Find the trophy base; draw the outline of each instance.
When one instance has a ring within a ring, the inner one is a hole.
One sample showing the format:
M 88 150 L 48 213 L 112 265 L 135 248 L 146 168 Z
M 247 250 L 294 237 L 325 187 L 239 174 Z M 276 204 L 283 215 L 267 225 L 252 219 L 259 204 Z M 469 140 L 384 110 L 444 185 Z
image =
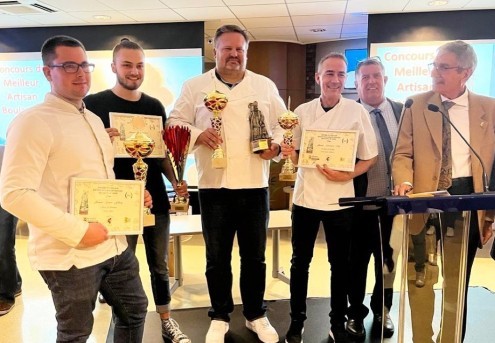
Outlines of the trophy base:
M 155 225 L 155 216 L 153 214 L 149 214 L 145 213 L 143 216 L 143 225 L 144 227 L 153 226 Z
M 216 169 L 225 169 L 227 165 L 227 161 L 226 158 L 213 158 L 212 161 L 212 167 Z
M 257 154 L 261 153 L 265 150 L 269 149 L 270 148 L 271 140 L 269 139 L 258 139 L 260 140 L 252 141 L 251 144 L 252 152 Z
M 171 212 L 188 212 L 189 206 L 189 200 L 186 200 L 186 202 L 175 202 L 173 201 L 170 203 L 171 207 Z
M 297 173 L 280 173 L 279 176 L 279 180 L 282 181 L 295 181 L 297 177 Z

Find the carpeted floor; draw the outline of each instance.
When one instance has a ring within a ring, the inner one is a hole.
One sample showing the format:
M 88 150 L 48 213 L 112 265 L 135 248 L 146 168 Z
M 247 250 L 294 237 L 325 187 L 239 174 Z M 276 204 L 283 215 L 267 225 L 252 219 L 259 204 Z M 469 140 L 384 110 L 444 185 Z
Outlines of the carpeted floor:
M 469 302 L 468 329 L 464 343 L 475 343 L 492 342 L 495 335 L 495 327 L 492 322 L 495 315 L 495 294 L 482 287 L 472 287 L 469 291 Z M 305 324 L 304 343 L 319 343 L 328 342 L 329 318 L 329 298 L 311 298 L 307 300 L 308 308 L 308 318 Z M 210 321 L 207 315 L 207 308 L 194 308 L 173 311 L 173 316 L 179 323 L 183 332 L 188 335 L 193 343 L 203 343 Z M 257 336 L 245 327 L 242 311 L 242 306 L 237 305 L 231 317 L 230 330 L 226 336 L 225 343 L 258 343 Z M 280 342 L 284 342 L 285 336 L 290 320 L 289 316 L 290 308 L 288 300 L 269 301 L 267 314 L 272 324 L 280 335 Z M 148 343 L 162 342 L 159 317 L 157 313 L 149 312 L 146 319 L 146 324 L 143 342 Z M 371 339 L 369 333 L 371 326 L 372 316 L 367 316 L 365 323 L 368 333 L 366 343 L 380 342 L 380 339 Z M 391 313 L 393 318 L 398 318 L 398 297 L 396 295 Z M 113 342 L 113 328 L 111 325 L 107 343 Z M 395 334 L 392 338 L 383 341 L 389 343 L 398 341 Z M 369 294 L 365 299 L 369 304 Z M 410 331 L 410 328 L 406 326 L 405 331 Z

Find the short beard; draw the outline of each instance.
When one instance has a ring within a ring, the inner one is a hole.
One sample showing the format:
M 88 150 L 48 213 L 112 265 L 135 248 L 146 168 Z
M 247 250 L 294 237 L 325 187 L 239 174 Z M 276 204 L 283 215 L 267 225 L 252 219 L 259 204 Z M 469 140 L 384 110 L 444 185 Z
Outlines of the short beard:
M 135 84 L 130 85 L 126 83 L 126 79 L 121 77 L 117 76 L 117 80 L 118 82 L 124 89 L 132 91 L 136 90 L 140 87 L 142 83 L 142 79 L 138 81 L 137 80 Z

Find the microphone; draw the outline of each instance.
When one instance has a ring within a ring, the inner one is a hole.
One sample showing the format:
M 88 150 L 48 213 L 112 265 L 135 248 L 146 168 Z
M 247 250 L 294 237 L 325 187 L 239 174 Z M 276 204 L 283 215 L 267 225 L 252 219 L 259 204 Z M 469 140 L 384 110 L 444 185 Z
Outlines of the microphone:
M 489 185 L 487 176 L 486 171 L 486 169 L 482 160 L 478 153 L 476 152 L 470 144 L 460 132 L 447 115 L 442 111 L 440 109 L 437 105 L 432 104 L 428 104 L 427 109 L 433 112 L 437 112 L 441 113 L 441 114 L 455 130 L 477 158 L 481 164 L 483 177 L 483 186 L 484 192 L 489 192 Z
M 402 117 L 406 110 L 410 108 L 413 104 L 414 100 L 410 98 L 404 103 L 404 107 L 401 115 L 401 119 L 400 124 L 398 128 L 398 132 L 400 132 L 401 127 L 402 123 Z M 397 138 L 392 151 L 390 155 L 390 166 L 392 167 L 393 156 L 394 156 L 399 135 L 397 135 Z M 394 189 L 394 182 L 393 178 L 392 171 L 390 171 L 390 188 L 393 195 Z
M 413 104 L 413 100 L 409 98 L 409 100 L 408 98 L 404 104 L 404 108 L 406 109 L 409 109 L 412 105 Z

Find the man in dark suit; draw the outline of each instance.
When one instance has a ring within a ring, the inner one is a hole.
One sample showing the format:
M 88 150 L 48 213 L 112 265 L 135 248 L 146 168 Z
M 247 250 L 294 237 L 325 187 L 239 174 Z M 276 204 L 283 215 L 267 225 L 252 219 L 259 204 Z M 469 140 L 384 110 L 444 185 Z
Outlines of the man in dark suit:
M 372 333 L 379 336 L 389 337 L 394 334 L 394 325 L 389 315 L 389 311 L 392 304 L 392 291 L 393 273 L 386 276 L 392 282 L 387 282 L 384 289 L 384 277 L 383 268 L 387 268 L 389 273 L 393 271 L 392 250 L 389 244 L 392 222 L 392 218 L 379 208 L 372 205 L 357 207 L 352 230 L 351 240 L 349 298 L 348 321 L 346 327 L 348 334 L 355 340 L 365 340 L 366 332 L 363 322 L 369 311 L 363 303 L 365 293 L 368 265 L 372 253 L 375 261 L 375 284 L 371 300 L 370 306 L 374 316 L 373 321 Z M 359 97 L 359 101 L 368 111 L 376 135 L 379 153 L 377 163 L 364 174 L 354 179 L 355 190 L 356 196 L 386 196 L 391 194 L 390 169 L 390 155 L 397 136 L 399 119 L 403 108 L 403 104 L 391 100 L 385 97 L 384 90 L 387 78 L 383 64 L 378 58 L 369 58 L 358 63 L 355 74 L 356 78 L 355 84 Z
M 409 192 L 426 192 L 446 189 L 451 194 L 457 195 L 484 191 L 482 167 L 478 159 L 453 128 L 450 133 L 442 133 L 452 128 L 441 114 L 428 109 L 429 103 L 437 106 L 444 112 L 480 156 L 490 176 L 495 154 L 495 99 L 475 94 L 467 89 L 466 83 L 475 70 L 477 59 L 473 47 L 462 41 L 453 41 L 440 46 L 431 67 L 432 91 L 412 96 L 413 104 L 411 109 L 404 112 L 402 119 L 395 152 L 392 162 L 392 172 L 395 185 L 395 194 L 404 195 Z M 463 264 L 459 249 L 449 249 L 448 238 L 445 242 L 442 236 L 444 286 L 442 322 L 447 323 L 449 318 L 455 317 L 457 308 L 457 297 L 465 291 L 462 339 L 465 332 L 467 287 L 477 247 L 482 247 L 492 235 L 493 211 L 473 211 L 471 216 L 466 261 L 466 277 L 464 287 L 457 288 L 452 282 L 451 269 L 459 268 L 458 261 Z M 442 342 L 455 342 L 460 341 L 454 330 L 442 330 L 441 337 Z M 424 223 L 414 223 L 414 218 L 409 234 L 417 234 L 422 228 Z M 454 299 L 454 304 L 445 304 L 447 299 Z M 456 279 L 463 276 L 459 273 L 455 273 Z M 421 215 L 415 215 L 416 219 L 421 220 Z M 443 224 L 442 231 L 447 229 Z M 454 242 L 455 236 L 449 240 Z

